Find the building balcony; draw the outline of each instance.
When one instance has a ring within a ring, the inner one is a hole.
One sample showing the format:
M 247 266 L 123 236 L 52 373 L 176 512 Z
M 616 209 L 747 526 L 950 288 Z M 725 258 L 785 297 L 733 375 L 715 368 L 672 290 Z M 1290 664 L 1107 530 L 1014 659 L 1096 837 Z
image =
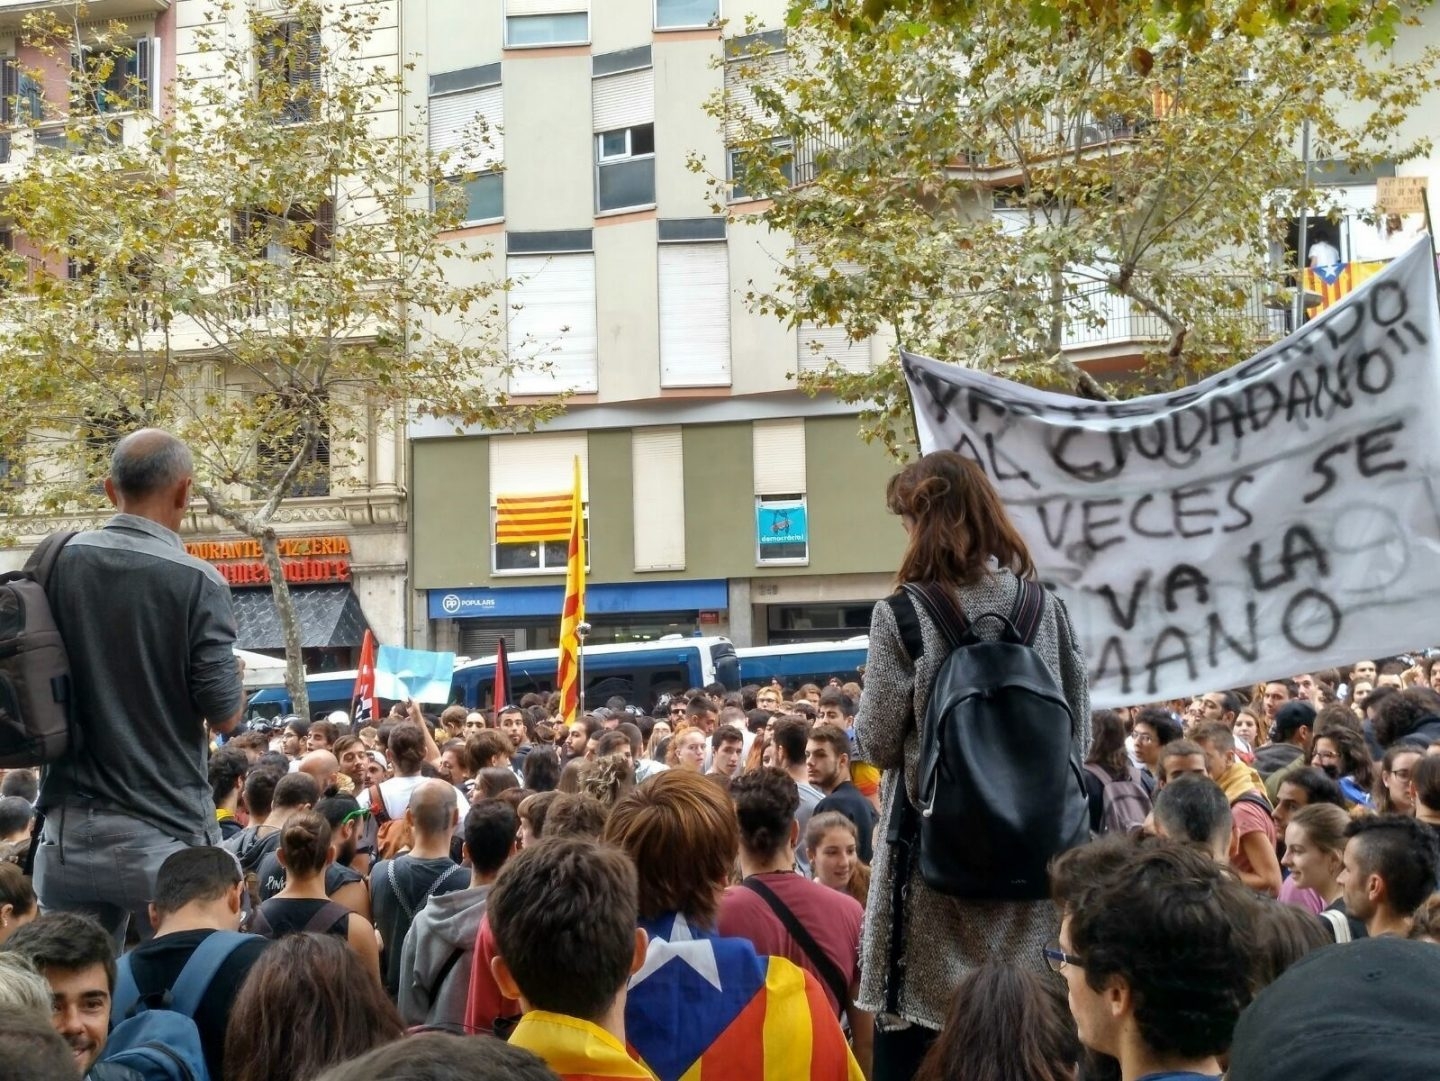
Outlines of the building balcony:
M 87 0 L 85 19 L 123 21 L 128 18 L 152 17 L 170 9 L 172 0 Z M 62 0 L 0 0 L 0 30 L 11 30 L 19 28 L 27 16 L 54 10 L 67 14 L 73 10 L 75 3 Z
M 107 147 L 137 148 L 144 145 L 152 118 L 147 111 L 108 113 L 86 118 L 84 125 L 69 126 L 67 121 L 48 122 L 32 127 L 17 128 L 0 133 L 0 184 L 10 183 L 20 174 L 37 153 L 67 152 L 85 154 Z

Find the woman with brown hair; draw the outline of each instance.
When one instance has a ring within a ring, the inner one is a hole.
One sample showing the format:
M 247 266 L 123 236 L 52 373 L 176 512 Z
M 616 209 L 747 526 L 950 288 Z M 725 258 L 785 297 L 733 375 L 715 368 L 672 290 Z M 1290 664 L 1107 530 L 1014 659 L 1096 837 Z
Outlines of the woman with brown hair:
M 856 825 L 841 812 L 828 811 L 811 817 L 806 825 L 803 841 L 807 860 L 813 872 L 814 880 L 823 885 L 849 895 L 863 906 L 867 905 L 871 876 L 870 868 L 860 860 L 858 853 L 858 831 Z
M 285 937 L 264 951 L 249 972 L 231 1008 L 225 1043 L 226 1081 L 312 1081 L 330 1067 L 403 1037 L 405 1024 L 378 981 L 351 950 L 331 935 L 306 933 Z
M 331 935 L 346 942 L 378 983 L 380 978 L 379 951 L 374 929 L 369 920 L 332 900 L 325 890 L 325 869 L 337 856 L 329 823 L 321 814 L 307 810 L 292 817 L 283 828 L 278 858 L 286 873 L 285 887 L 260 905 L 255 912 L 249 930 L 277 940 L 292 933 L 313 932 Z
M 926 716 L 932 683 L 950 650 L 945 633 L 903 587 L 912 583 L 944 590 L 969 617 L 1014 612 L 1024 579 L 1034 579 L 1035 567 L 1027 548 L 982 469 L 970 459 L 948 450 L 924 455 L 891 478 L 886 491 L 886 508 L 901 519 L 909 541 L 896 577 L 897 592 L 876 604 L 872 614 L 864 689 L 855 726 L 859 757 L 884 771 L 862 954 L 861 1007 L 877 1013 L 874 1080 L 910 1079 L 945 1020 L 960 977 L 990 961 L 1039 969 L 1042 949 L 1057 932 L 1058 920 L 1049 901 L 970 901 L 941 893 L 927 886 L 914 859 L 903 882 L 897 872 L 905 846 L 891 843 L 890 833 L 897 811 L 897 785 L 912 807 L 919 793 L 920 719 Z M 1063 603 L 1043 590 L 1039 624 L 1031 644 L 1061 691 L 1072 719 L 1071 733 L 1057 734 L 1073 762 L 1082 761 L 1092 738 L 1086 667 Z M 998 620 L 982 620 L 972 627 L 979 638 L 993 641 L 1002 633 Z M 904 895 L 903 932 L 895 936 L 896 897 Z
M 914 1076 L 915 1081 L 1074 1081 L 1082 1047 L 1066 1001 L 1063 986 L 1033 971 L 989 962 L 969 972 L 960 982 L 943 1029 Z

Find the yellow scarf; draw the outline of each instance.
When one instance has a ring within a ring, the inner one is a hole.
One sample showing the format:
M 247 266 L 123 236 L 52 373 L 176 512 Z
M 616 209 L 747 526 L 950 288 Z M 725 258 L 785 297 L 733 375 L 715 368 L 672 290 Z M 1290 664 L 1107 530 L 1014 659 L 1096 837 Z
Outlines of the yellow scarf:
M 1228 802 L 1233 803 L 1248 792 L 1258 792 L 1262 798 L 1266 798 L 1263 782 L 1258 772 L 1243 762 L 1236 759 L 1216 781 L 1224 792 Z

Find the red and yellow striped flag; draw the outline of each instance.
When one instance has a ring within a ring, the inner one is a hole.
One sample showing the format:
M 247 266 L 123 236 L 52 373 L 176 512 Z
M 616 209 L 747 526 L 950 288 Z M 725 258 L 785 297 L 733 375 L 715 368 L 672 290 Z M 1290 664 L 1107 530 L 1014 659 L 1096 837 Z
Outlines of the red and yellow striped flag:
M 1313 317 L 1336 303 L 1364 282 L 1384 269 L 1385 263 L 1380 261 L 1346 263 L 1305 269 L 1304 282 L 1306 291 L 1322 297 L 1320 304 L 1306 308 L 1307 317 Z
M 579 674 L 581 642 L 576 628 L 585 620 L 584 591 L 585 587 L 584 524 L 580 464 L 578 456 L 574 460 L 573 492 L 571 497 L 566 585 L 561 622 L 557 682 L 561 695 L 561 712 L 566 723 L 574 723 L 578 713 L 580 684 Z
M 548 495 L 496 496 L 496 543 L 530 543 L 563 542 L 570 536 L 571 514 L 571 497 L 568 492 Z

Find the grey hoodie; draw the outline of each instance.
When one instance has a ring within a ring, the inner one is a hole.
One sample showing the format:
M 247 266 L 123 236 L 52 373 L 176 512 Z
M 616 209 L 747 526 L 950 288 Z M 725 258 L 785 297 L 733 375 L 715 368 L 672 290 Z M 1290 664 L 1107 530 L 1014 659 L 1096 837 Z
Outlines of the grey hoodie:
M 417 914 L 404 942 L 399 973 L 399 1009 L 407 1024 L 448 1025 L 462 1032 L 476 941 L 491 885 L 481 885 L 446 894 L 431 896 L 423 909 Z M 457 950 L 461 952 L 438 988 L 434 986 L 442 970 Z

